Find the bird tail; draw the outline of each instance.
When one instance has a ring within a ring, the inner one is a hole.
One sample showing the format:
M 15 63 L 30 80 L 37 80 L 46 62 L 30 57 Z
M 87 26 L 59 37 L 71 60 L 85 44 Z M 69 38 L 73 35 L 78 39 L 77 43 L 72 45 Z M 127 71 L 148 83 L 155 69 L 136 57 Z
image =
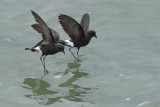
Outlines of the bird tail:
M 25 50 L 31 50 L 33 52 L 37 51 L 36 50 L 32 48 L 25 48 Z
M 63 45 L 66 45 L 66 42 L 63 40 L 58 40 L 58 44 L 59 43 Z
M 25 50 L 31 50 L 31 48 L 25 48 Z

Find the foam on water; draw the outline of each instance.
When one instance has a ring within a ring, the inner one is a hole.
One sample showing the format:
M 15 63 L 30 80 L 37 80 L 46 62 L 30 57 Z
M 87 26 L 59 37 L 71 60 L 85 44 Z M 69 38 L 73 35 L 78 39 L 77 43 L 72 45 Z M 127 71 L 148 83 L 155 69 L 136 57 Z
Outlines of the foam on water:
M 59 79 L 63 76 L 61 75 L 58 75 L 54 76 L 54 78 Z
M 136 106 L 140 107 L 144 105 L 150 103 L 147 101 L 145 101 L 141 103 Z

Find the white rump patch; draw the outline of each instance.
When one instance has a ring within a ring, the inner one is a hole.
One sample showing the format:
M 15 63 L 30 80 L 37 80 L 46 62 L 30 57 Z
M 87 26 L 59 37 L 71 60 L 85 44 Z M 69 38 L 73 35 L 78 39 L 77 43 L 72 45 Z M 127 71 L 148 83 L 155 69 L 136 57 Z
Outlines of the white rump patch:
M 41 56 L 42 54 L 42 50 L 41 52 L 40 46 L 34 48 Z
M 72 43 L 70 40 L 65 40 L 65 44 L 70 47 L 74 47 L 73 41 Z

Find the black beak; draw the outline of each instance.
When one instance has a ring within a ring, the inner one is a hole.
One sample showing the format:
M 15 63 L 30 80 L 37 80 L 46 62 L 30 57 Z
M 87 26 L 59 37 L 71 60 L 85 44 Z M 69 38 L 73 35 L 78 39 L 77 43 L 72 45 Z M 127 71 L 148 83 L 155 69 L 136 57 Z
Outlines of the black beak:
M 97 38 L 96 34 L 94 37 Z

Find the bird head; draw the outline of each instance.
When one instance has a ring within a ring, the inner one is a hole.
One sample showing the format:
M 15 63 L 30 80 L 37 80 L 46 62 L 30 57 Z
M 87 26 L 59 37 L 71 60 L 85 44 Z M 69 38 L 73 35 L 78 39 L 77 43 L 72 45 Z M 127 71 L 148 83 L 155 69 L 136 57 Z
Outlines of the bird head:
M 65 55 L 64 46 L 62 45 L 58 45 L 58 50 L 59 52 L 63 52 Z
M 91 30 L 87 32 L 91 37 L 93 37 L 97 38 L 96 33 L 94 30 Z

